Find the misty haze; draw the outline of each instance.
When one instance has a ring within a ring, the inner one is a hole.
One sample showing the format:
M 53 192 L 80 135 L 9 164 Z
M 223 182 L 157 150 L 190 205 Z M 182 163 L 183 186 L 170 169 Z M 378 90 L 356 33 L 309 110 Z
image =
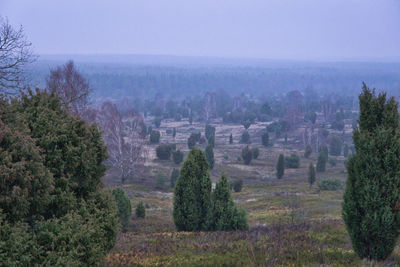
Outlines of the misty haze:
M 209 1 L 158 0 L 154 1 L 0 0 L 0 266 L 373 266 L 400 266 L 400 123 L 399 112 L 400 88 L 400 2 L 395 0 L 326 0 L 291 1 L 287 0 Z

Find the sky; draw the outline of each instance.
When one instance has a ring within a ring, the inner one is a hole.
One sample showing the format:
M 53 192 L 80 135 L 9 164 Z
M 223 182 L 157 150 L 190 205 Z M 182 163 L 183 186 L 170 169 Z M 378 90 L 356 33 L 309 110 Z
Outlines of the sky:
M 7 18 L 12 25 L 22 25 L 29 40 L 33 43 L 34 51 L 39 54 L 130 54 L 249 58 L 306 60 L 400 60 L 400 0 L 202 0 L 27 0 L 0 0 L 0 15 Z

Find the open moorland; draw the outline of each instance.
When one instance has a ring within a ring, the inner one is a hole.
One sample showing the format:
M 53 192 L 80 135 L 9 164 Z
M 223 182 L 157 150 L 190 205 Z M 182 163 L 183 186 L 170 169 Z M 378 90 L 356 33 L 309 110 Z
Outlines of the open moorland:
M 304 157 L 304 145 L 301 140 L 302 125 L 285 137 L 277 138 L 270 133 L 270 146 L 264 147 L 261 143 L 261 134 L 270 122 L 257 122 L 248 129 L 251 139 L 250 147 L 258 147 L 260 151 L 259 157 L 246 166 L 241 158 L 241 149 L 247 145 L 238 143 L 241 135 L 244 130 L 243 126 L 235 124 L 225 124 L 217 119 L 210 124 L 216 125 L 215 153 L 215 167 L 210 173 L 214 185 L 224 171 L 230 181 L 243 179 L 243 187 L 241 192 L 232 192 L 235 202 L 246 211 L 250 227 L 249 231 L 221 232 L 176 232 L 172 217 L 173 190 L 170 185 L 170 174 L 173 168 L 180 168 L 182 164 L 176 164 L 171 160 L 158 160 L 155 151 L 156 145 L 147 145 L 147 159 L 144 174 L 141 178 L 133 179 L 123 186 L 134 208 L 142 200 L 146 205 L 146 219 L 132 217 L 127 230 L 118 237 L 116 246 L 107 257 L 107 261 L 110 266 L 128 265 L 133 266 L 315 266 L 394 266 L 400 261 L 399 246 L 389 259 L 382 263 L 360 260 L 352 249 L 350 240 L 341 216 L 341 208 L 343 189 L 331 190 L 321 190 L 318 185 L 319 181 L 331 178 L 339 179 L 344 184 L 346 179 L 345 156 L 336 156 L 336 165 L 326 163 L 326 172 L 317 172 L 316 182 L 311 188 L 307 179 L 307 172 L 310 161 L 316 165 L 318 153 L 313 152 L 309 158 Z M 186 156 L 188 152 L 187 139 L 190 133 L 199 131 L 204 135 L 205 124 L 196 122 L 165 120 L 158 129 L 161 133 L 160 143 L 174 143 Z M 289 155 L 296 152 L 300 157 L 300 168 L 286 168 L 284 177 L 278 181 L 276 177 L 276 164 L 279 154 Z M 329 135 L 340 135 L 342 139 L 351 142 L 352 128 L 347 121 L 344 131 L 329 130 Z M 169 130 L 176 128 L 175 139 Z M 231 132 L 233 137 L 233 144 L 228 143 Z M 196 145 L 204 150 L 206 144 Z M 147 118 L 149 125 L 153 118 Z

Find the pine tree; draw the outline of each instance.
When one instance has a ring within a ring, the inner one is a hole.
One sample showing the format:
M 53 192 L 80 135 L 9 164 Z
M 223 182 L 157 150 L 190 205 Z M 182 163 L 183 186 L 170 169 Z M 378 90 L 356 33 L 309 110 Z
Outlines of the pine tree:
M 277 171 L 277 178 L 280 179 L 284 176 L 285 162 L 284 155 L 282 154 L 280 154 L 278 160 L 276 167 Z
M 207 218 L 207 230 L 215 231 L 216 230 L 224 231 L 233 230 L 243 230 L 248 229 L 248 225 L 245 213 L 235 206 L 231 193 L 227 179 L 223 174 L 215 189 L 212 193 L 210 209 Z
M 326 168 L 326 164 L 327 160 L 326 154 L 324 152 L 320 152 L 318 158 L 316 167 L 316 171 L 319 172 L 325 172 Z
M 174 139 L 176 136 L 176 129 L 174 126 L 173 131 L 172 135 Z
M 355 252 L 362 258 L 378 260 L 385 260 L 392 252 L 398 239 L 400 226 L 399 206 L 400 200 L 400 135 L 398 105 L 394 98 L 386 99 L 386 93 L 381 93 L 376 97 L 375 92 L 363 84 L 363 91 L 359 97 L 360 108 L 359 127 L 353 130 L 353 139 L 356 152 L 348 160 L 347 167 L 348 175 L 342 208 L 342 214 Z
M 208 144 L 212 146 L 213 149 L 215 146 L 215 137 L 216 136 L 212 135 L 208 138 Z
M 173 220 L 178 231 L 197 231 L 206 229 L 206 220 L 210 203 L 211 189 L 211 181 L 209 173 L 209 167 L 204 152 L 194 147 L 190 152 L 184 163 L 174 189 Z
M 138 218 L 145 218 L 146 213 L 145 208 L 145 207 L 142 201 L 141 201 L 137 204 L 135 212 L 135 216 Z
M 343 150 L 343 155 L 346 159 L 348 157 L 349 149 L 348 145 L 346 144 L 345 143 Z
M 310 158 L 309 157 L 312 153 L 312 149 L 311 145 L 308 144 L 306 147 L 304 154 L 305 159 L 306 158 Z
M 337 136 L 332 136 L 330 143 L 330 147 L 329 151 L 332 156 L 337 156 L 341 155 L 342 149 L 342 140 Z
M 310 189 L 314 183 L 316 179 L 316 174 L 314 166 L 311 162 L 309 165 L 308 176 L 308 181 L 310 185 Z
M 211 144 L 208 144 L 205 150 L 205 152 L 208 164 L 209 164 L 210 170 L 212 170 L 214 166 L 214 155 L 213 148 Z
M 233 137 L 231 132 L 229 139 L 229 144 L 233 144 Z
M 247 146 L 246 147 L 242 149 L 242 157 L 245 164 L 248 165 L 250 164 L 253 158 L 253 153 L 251 149 Z
M 174 188 L 175 186 L 175 184 L 179 176 L 179 169 L 173 168 L 172 172 L 171 173 L 170 180 L 170 184 L 171 188 Z
M 266 147 L 269 145 L 269 136 L 268 132 L 264 132 L 262 135 L 261 140 L 262 138 L 261 142 L 262 140 L 262 145 Z
M 122 227 L 126 229 L 129 223 L 129 220 L 131 215 L 132 209 L 131 205 L 130 200 L 123 190 L 120 188 L 117 188 L 113 189 L 112 193 L 115 199 L 117 205 L 118 215 Z

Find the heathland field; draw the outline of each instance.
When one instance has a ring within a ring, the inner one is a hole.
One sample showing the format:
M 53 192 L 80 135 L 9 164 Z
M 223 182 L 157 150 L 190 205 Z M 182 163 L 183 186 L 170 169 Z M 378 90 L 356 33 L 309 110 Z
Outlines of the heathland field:
M 343 155 L 335 157 L 329 156 L 331 164 L 327 163 L 325 172 L 317 172 L 316 181 L 310 188 L 308 181 L 308 167 L 310 162 L 316 165 L 318 153 L 313 152 L 309 158 L 304 158 L 304 146 L 301 142 L 301 127 L 284 138 L 275 138 L 274 134 L 270 134 L 270 144 L 267 148 L 261 145 L 261 135 L 268 123 L 259 123 L 252 125 L 249 129 L 251 140 L 250 147 L 258 147 L 260 151 L 259 157 L 246 166 L 241 158 L 241 149 L 247 145 L 238 143 L 244 129 L 242 125 L 224 124 L 220 121 L 215 121 L 216 128 L 215 149 L 215 166 L 211 173 L 213 184 L 225 173 L 230 181 L 243 179 L 243 189 L 239 192 L 232 191 L 235 203 L 245 209 L 250 227 L 249 231 L 221 232 L 176 232 L 172 218 L 173 190 L 170 185 L 170 174 L 173 168 L 180 168 L 182 164 L 157 159 L 155 151 L 156 145 L 147 145 L 148 157 L 143 175 L 132 180 L 123 187 L 130 198 L 133 209 L 142 200 L 146 205 L 146 218 L 142 219 L 132 216 L 128 229 L 119 235 L 116 246 L 107 256 L 107 263 L 112 266 L 128 265 L 133 266 L 325 266 L 396 266 L 400 260 L 399 246 L 388 260 L 378 263 L 359 259 L 352 249 L 350 240 L 341 216 L 341 207 L 344 184 L 346 179 L 345 159 Z M 159 129 L 161 133 L 160 143 L 173 143 L 187 155 L 188 151 L 187 139 L 191 132 L 201 131 L 204 136 L 204 124 L 197 123 L 189 124 L 187 120 L 179 121 L 164 121 Z M 279 154 L 288 156 L 296 152 L 300 157 L 300 168 L 285 169 L 285 175 L 279 181 L 276 177 L 276 165 Z M 339 179 L 343 187 L 335 190 L 324 190 L 318 186 L 318 182 L 328 179 Z M 344 132 L 337 132 L 329 130 L 329 134 L 340 135 L 343 140 L 351 140 L 351 126 L 347 124 Z M 176 128 L 175 138 L 166 130 Z M 233 144 L 228 143 L 231 132 L 233 136 Z M 199 144 L 198 147 L 204 149 L 206 144 Z

